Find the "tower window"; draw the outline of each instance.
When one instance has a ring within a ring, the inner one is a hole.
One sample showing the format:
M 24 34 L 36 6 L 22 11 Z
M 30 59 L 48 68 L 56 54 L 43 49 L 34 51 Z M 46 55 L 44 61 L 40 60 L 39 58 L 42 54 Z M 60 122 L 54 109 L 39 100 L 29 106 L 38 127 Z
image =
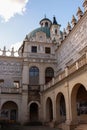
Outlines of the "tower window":
M 31 48 L 31 52 L 36 53 L 37 53 L 37 46 L 32 46 Z
M 51 52 L 51 51 L 50 47 L 45 47 L 45 53 L 50 54 Z
M 57 28 L 55 31 L 55 34 L 57 34 Z
M 48 27 L 48 22 L 47 23 L 46 21 L 45 26 Z

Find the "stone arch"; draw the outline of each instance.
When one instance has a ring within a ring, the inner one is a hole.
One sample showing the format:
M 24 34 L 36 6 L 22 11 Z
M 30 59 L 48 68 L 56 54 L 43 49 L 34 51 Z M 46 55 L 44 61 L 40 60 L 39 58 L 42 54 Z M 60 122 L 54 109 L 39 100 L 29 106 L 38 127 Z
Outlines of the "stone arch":
M 9 120 L 12 120 L 17 121 L 18 119 L 18 105 L 13 101 L 7 101 L 3 103 L 1 107 L 1 116 Z
M 52 79 L 54 76 L 54 69 L 51 67 L 47 67 L 45 70 L 45 83 L 47 83 L 52 80 Z
M 49 122 L 53 120 L 53 105 L 52 100 L 49 96 L 46 101 L 46 121 Z
M 29 122 L 38 122 L 39 121 L 40 113 L 40 105 L 38 101 L 31 101 L 28 106 L 29 112 Z
M 86 88 L 83 84 L 79 83 L 77 83 L 73 88 L 71 94 L 71 106 L 72 118 L 72 122 L 77 122 L 78 124 L 79 121 L 83 122 L 87 122 L 87 93 Z
M 56 97 L 56 118 L 57 122 L 64 122 L 66 119 L 66 106 L 64 94 L 61 92 L 59 92 Z

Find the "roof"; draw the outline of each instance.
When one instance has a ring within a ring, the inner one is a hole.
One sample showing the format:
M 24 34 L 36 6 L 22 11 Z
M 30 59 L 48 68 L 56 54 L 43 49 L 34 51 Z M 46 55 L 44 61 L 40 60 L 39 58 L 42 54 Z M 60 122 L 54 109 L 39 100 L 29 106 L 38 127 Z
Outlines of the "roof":
M 50 35 L 50 29 L 47 27 L 41 27 L 39 28 L 38 28 L 34 30 L 28 34 L 28 38 L 33 37 L 35 36 L 37 32 L 44 32 L 49 39 Z
M 51 20 L 48 19 L 48 18 L 44 18 L 40 21 L 40 25 L 42 21 L 46 21 L 45 20 L 50 22 L 51 23 L 52 23 Z

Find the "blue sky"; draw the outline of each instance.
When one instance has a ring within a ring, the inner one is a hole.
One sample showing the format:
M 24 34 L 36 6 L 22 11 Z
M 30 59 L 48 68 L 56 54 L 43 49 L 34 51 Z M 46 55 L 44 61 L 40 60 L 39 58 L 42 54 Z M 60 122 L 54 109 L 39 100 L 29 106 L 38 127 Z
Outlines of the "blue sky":
M 39 21 L 44 18 L 45 13 L 47 15 L 45 16 L 51 20 L 52 20 L 54 15 L 55 15 L 58 23 L 61 24 L 61 29 L 62 31 L 64 27 L 65 29 L 69 20 L 70 23 L 71 21 L 73 13 L 76 17 L 76 13 L 79 6 L 84 12 L 83 6 L 82 5 L 84 0 L 0 0 L 0 46 L 1 50 L 5 45 L 7 49 L 11 48 L 13 45 L 17 47 L 17 44 L 21 43 L 27 34 L 33 30 L 34 29 L 39 27 Z

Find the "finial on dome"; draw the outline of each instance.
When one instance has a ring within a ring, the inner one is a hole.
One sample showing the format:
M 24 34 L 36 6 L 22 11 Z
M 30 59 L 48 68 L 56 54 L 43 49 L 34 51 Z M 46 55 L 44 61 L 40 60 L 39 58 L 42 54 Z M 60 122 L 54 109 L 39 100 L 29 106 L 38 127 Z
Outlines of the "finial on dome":
M 81 9 L 79 8 L 81 7 L 78 7 L 77 14 L 76 14 L 78 18 L 78 21 L 83 15 L 83 13 Z
M 46 18 L 46 14 L 44 14 L 44 18 Z
M 83 6 L 84 8 L 85 13 L 87 10 L 87 0 L 84 0 Z
M 74 15 L 72 17 L 72 21 L 71 22 L 73 27 L 76 25 L 77 21 Z

